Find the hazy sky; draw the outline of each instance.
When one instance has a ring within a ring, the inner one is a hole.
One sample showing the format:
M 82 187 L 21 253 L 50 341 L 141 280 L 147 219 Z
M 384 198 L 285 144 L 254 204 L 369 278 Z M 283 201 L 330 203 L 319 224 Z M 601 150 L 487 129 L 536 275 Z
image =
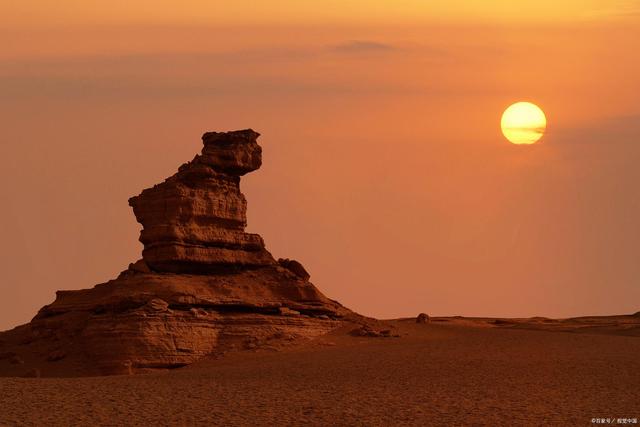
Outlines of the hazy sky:
M 0 330 L 26 322 L 61 289 L 86 288 L 113 278 L 140 256 L 139 228 L 126 200 L 167 177 L 200 150 L 203 131 L 252 128 L 263 134 L 264 168 L 243 178 L 242 188 L 249 201 L 249 231 L 261 233 L 274 256 L 300 259 L 325 294 L 364 314 L 382 317 L 412 316 L 422 311 L 435 315 L 566 316 L 640 311 L 640 267 L 637 250 L 640 239 L 640 105 L 640 2 L 630 1 L 434 1 L 301 1 L 101 1 L 41 1 L 1 3 L 3 47 L 0 51 L 0 115 L 2 122 L 0 190 L 4 244 L 0 248 Z M 520 99 L 537 103 L 548 116 L 548 133 L 534 146 L 513 146 L 502 137 L 499 127 L 501 112 Z

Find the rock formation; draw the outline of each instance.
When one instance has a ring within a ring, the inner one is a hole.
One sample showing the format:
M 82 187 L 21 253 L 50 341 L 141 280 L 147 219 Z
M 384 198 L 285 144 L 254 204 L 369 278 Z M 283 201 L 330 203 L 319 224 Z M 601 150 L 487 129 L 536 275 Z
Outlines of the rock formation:
M 416 318 L 416 323 L 421 324 L 425 324 L 430 322 L 430 317 L 425 313 L 420 313 Z
M 42 308 L 30 323 L 0 334 L 0 375 L 28 375 L 31 371 L 43 376 L 70 375 L 122 374 L 184 366 L 206 356 L 219 354 L 236 349 L 271 346 L 323 334 L 341 325 L 344 319 L 359 317 L 322 294 L 308 281 L 310 276 L 299 262 L 287 259 L 274 260 L 259 235 L 245 233 L 247 203 L 239 187 L 241 176 L 261 167 L 261 148 L 256 141 L 259 134 L 250 130 L 222 133 L 212 132 L 203 134 L 204 149 L 193 160 L 181 166 L 176 174 L 129 200 L 137 219 L 143 226 L 140 239 L 144 246 L 142 259 L 132 264 L 115 279 L 86 290 L 58 291 L 55 302 Z
M 144 226 L 139 240 L 144 244 L 143 259 L 152 270 L 159 272 L 188 273 L 214 273 L 230 269 L 240 269 L 274 264 L 274 259 L 264 246 L 264 242 L 259 235 L 245 233 L 247 203 L 239 188 L 240 176 L 257 169 L 261 166 L 261 148 L 256 141 L 258 134 L 251 130 L 225 133 L 210 132 L 203 135 L 204 148 L 202 154 L 180 167 L 178 172 L 164 182 L 144 191 L 139 195 L 129 200 L 138 221 Z

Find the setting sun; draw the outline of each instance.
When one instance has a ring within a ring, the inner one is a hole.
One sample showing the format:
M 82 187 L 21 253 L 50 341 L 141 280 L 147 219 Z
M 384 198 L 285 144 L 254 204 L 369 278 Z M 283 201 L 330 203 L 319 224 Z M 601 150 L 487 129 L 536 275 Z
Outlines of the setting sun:
M 501 121 L 501 128 L 504 135 L 507 139 L 514 144 L 532 144 L 538 141 L 543 135 L 546 128 L 546 118 L 544 113 L 537 105 L 527 102 L 518 102 L 508 107 L 504 112 Z

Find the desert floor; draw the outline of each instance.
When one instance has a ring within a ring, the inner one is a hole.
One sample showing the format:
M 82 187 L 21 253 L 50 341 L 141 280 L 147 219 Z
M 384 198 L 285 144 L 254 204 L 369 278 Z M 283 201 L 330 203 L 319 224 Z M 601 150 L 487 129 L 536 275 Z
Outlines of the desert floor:
M 400 338 L 357 338 L 342 330 L 301 345 L 276 351 L 242 352 L 172 371 L 133 376 L 78 378 L 0 378 L 0 425 L 225 425 L 587 425 L 596 418 L 640 418 L 640 330 L 637 325 L 602 318 L 574 323 L 538 319 L 499 321 L 488 319 L 439 318 L 426 325 L 417 324 L 412 320 L 394 320 L 400 331 Z

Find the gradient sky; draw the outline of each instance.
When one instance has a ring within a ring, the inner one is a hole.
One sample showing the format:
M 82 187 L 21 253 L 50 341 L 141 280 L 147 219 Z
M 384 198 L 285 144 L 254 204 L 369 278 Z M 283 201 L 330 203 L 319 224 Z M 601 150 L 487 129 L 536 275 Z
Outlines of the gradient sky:
M 0 116 L 2 120 L 0 191 L 4 244 L 0 246 L 0 330 L 28 321 L 42 305 L 53 302 L 55 290 L 86 288 L 113 278 L 140 256 L 139 229 L 126 199 L 168 176 L 200 150 L 203 131 L 253 128 L 263 134 L 264 168 L 243 178 L 242 187 L 249 201 L 249 231 L 261 233 L 274 256 L 300 259 L 324 293 L 363 314 L 381 317 L 413 316 L 422 311 L 435 315 L 552 316 L 623 313 L 640 311 L 640 266 L 636 249 L 640 240 L 640 105 L 640 1 L 433 1 L 305 1 L 113 1 L 41 1 L 0 3 L 3 47 L 0 51 Z M 500 135 L 500 116 L 507 106 L 522 99 L 537 103 L 548 116 L 547 134 L 534 146 L 512 146 Z

